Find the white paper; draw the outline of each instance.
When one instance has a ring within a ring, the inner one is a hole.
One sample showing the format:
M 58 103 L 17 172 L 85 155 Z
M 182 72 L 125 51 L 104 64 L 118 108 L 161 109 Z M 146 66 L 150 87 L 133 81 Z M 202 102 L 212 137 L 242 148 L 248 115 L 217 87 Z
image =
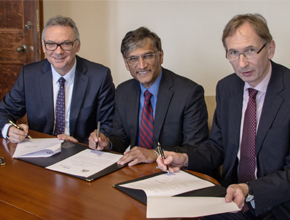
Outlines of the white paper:
M 57 153 L 61 152 L 61 144 L 63 141 L 56 138 L 35 138 L 31 139 L 26 139 L 22 142 L 17 144 L 17 146 L 13 156 L 13 158 L 37 157 L 49 157 Z
M 176 218 L 197 217 L 215 214 L 230 212 L 236 212 L 240 210 L 234 202 L 226 203 L 225 198 L 213 197 L 147 197 L 147 211 L 146 218 Z
M 45 168 L 52 170 L 72 175 L 84 177 L 88 177 L 100 171 L 117 162 L 123 155 L 119 154 L 115 154 L 106 152 L 99 151 L 87 149 L 78 153 L 59 162 Z
M 147 197 L 152 196 L 171 196 L 179 194 L 186 192 L 195 190 L 212 186 L 214 186 L 214 184 L 208 181 L 204 180 L 186 172 L 182 171 L 177 172 L 168 174 L 166 173 L 142 180 L 120 185 L 120 186 L 128 188 L 136 189 L 140 189 L 146 192 Z

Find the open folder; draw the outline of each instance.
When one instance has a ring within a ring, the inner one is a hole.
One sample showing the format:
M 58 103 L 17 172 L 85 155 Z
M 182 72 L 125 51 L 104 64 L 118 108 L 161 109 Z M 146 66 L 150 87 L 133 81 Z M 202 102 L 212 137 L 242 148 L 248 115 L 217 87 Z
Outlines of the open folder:
M 46 168 L 56 171 L 61 172 L 74 177 L 88 181 L 92 181 L 103 176 L 122 168 L 127 165 L 117 165 L 118 157 L 116 157 L 115 162 L 101 170 L 89 176 L 85 175 L 90 171 L 92 167 L 97 167 L 99 161 L 101 166 L 103 162 L 102 160 L 111 155 L 115 158 L 115 155 L 122 156 L 122 155 L 107 152 L 95 151 L 90 149 L 85 145 L 78 143 L 71 142 L 67 141 L 63 141 L 61 148 L 61 153 L 56 154 L 50 157 L 40 158 L 33 157 L 19 158 L 20 160 L 24 161 Z M 76 165 L 81 168 L 84 175 L 82 176 L 75 172 L 66 172 L 60 169 L 63 167 L 68 166 L 72 167 Z M 94 160 L 90 163 L 91 162 L 86 159 Z M 85 157 L 89 154 L 89 157 Z M 90 168 L 87 167 L 90 166 Z

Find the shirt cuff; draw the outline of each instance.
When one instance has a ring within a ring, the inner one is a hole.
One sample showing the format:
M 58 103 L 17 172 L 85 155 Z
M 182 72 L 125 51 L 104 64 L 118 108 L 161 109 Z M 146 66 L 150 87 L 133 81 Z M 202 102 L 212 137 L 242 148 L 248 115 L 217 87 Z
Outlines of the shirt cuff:
M 5 125 L 2 130 L 2 137 L 6 139 L 8 138 L 9 140 L 8 133 L 9 127 L 12 126 L 10 123 L 9 123 L 5 124 Z

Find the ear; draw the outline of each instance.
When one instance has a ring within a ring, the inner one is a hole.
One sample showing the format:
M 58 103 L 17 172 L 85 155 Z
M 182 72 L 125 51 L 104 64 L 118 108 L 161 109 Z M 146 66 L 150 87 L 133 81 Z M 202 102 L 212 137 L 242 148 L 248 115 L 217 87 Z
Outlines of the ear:
M 127 70 L 130 71 L 129 66 L 126 60 L 127 59 L 123 57 L 124 62 Z
M 78 42 L 76 43 L 78 43 L 77 47 L 76 52 L 79 52 L 80 51 L 81 41 L 79 39 Z
M 42 40 L 42 47 L 43 53 L 45 53 L 45 49 L 44 40 Z
M 274 57 L 275 51 L 276 46 L 274 40 L 273 40 L 269 43 L 268 48 L 268 58 L 271 59 Z
M 163 58 L 164 54 L 162 49 L 159 54 L 160 64 L 163 64 Z

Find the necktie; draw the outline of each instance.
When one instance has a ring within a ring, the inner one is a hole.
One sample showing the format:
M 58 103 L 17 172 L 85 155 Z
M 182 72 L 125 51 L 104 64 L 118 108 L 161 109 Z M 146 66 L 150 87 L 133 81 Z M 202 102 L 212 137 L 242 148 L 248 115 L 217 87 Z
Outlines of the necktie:
M 140 132 L 140 147 L 146 148 L 149 149 L 153 149 L 153 111 L 150 99 L 152 95 L 147 89 L 144 93 L 145 98 L 144 105 L 142 111 L 141 117 Z
M 258 92 L 257 90 L 250 88 L 248 90 L 249 94 L 249 98 L 247 108 L 245 112 L 242 139 L 240 153 L 239 171 L 238 180 L 239 183 L 245 183 L 251 180 L 255 179 L 255 169 L 256 147 L 256 123 L 257 125 L 256 118 L 256 96 Z M 247 212 L 249 209 L 246 202 L 241 212 Z
M 62 134 L 64 133 L 65 121 L 65 89 L 64 87 L 65 83 L 65 79 L 62 77 L 60 77 L 59 80 L 59 84 L 60 86 L 56 102 L 56 117 L 55 132 L 55 136 L 59 135 L 57 134 Z

